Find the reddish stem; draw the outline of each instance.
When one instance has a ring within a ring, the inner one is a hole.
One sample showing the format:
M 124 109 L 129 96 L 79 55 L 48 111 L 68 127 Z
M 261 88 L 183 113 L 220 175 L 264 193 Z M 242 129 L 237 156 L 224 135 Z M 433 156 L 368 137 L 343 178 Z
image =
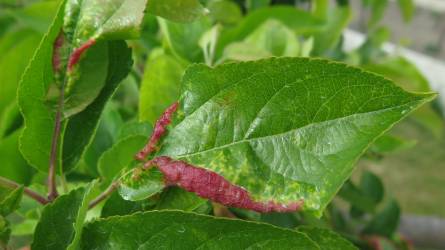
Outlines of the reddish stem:
M 148 142 L 144 148 L 139 152 L 136 154 L 135 158 L 140 161 L 144 161 L 145 158 L 157 149 L 156 146 L 162 136 L 165 134 L 166 130 L 166 126 L 168 126 L 171 122 L 173 114 L 175 113 L 178 108 L 179 104 L 180 103 L 176 102 L 166 109 L 162 115 L 157 121 L 154 127 L 154 130 Z
M 297 211 L 303 206 L 303 200 L 292 202 L 288 204 L 284 204 L 273 201 L 261 202 L 255 201 L 245 189 L 231 183 L 222 176 L 212 171 L 202 168 L 196 167 L 182 161 L 177 161 L 165 156 L 160 156 L 146 163 L 144 167 L 156 166 L 164 175 L 164 179 L 167 185 L 177 185 L 189 192 L 195 193 L 199 196 L 217 202 L 226 206 L 234 207 L 252 210 L 262 213 L 277 212 L 292 212 Z
M 89 209 L 93 208 L 101 202 L 107 198 L 119 187 L 120 183 L 116 181 L 117 182 L 113 182 L 104 192 L 99 195 L 93 200 L 89 203 Z

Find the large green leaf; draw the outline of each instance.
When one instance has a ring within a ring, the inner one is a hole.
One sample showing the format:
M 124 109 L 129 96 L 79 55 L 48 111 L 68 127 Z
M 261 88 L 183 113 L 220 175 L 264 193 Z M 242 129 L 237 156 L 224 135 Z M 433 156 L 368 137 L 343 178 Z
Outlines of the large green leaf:
M 318 245 L 302 233 L 279 228 L 266 224 L 219 218 L 175 211 L 153 211 L 126 216 L 109 218 L 96 221 L 87 225 L 82 236 L 82 249 L 156 249 L 161 245 L 167 249 L 306 249 L 319 249 Z
M 205 10 L 201 4 L 199 0 L 148 0 L 147 11 L 155 15 L 163 17 L 169 19 L 173 21 L 182 22 L 188 22 L 192 21 L 201 16 L 205 13 Z
M 271 200 L 282 203 L 304 200 L 304 209 L 321 212 L 352 172 L 355 162 L 374 140 L 414 109 L 433 98 L 435 94 L 415 94 L 406 92 L 386 79 L 343 64 L 319 59 L 295 58 L 274 58 L 252 62 L 226 64 L 213 68 L 202 65 L 192 65 L 183 76 L 183 91 L 178 118 L 166 137 L 158 155 L 166 155 L 218 173 L 231 182 L 248 190 L 254 199 L 261 201 Z
M 86 188 L 81 188 L 74 190 L 67 194 L 59 197 L 52 203 L 48 204 L 43 210 L 40 220 L 35 230 L 33 242 L 31 246 L 34 249 L 75 249 L 77 248 L 88 206 L 93 194 L 92 189 L 95 184 L 91 184 Z

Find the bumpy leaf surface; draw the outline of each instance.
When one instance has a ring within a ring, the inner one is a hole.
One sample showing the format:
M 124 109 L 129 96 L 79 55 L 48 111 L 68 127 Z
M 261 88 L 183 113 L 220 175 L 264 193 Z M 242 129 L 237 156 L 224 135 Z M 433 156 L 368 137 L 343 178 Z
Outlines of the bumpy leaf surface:
M 304 199 L 304 209 L 321 212 L 351 173 L 355 162 L 373 141 L 415 108 L 433 98 L 435 94 L 415 94 L 404 91 L 385 78 L 342 64 L 318 59 L 296 58 L 280 58 L 251 62 L 228 64 L 213 68 L 202 65 L 193 65 L 186 72 L 183 78 L 184 87 L 177 119 L 165 139 L 158 155 L 165 155 L 216 172 L 232 183 L 246 189 L 258 201 L 272 201 L 286 204 Z
M 82 249 L 155 249 L 161 246 L 167 249 L 306 249 L 319 249 L 318 245 L 311 240 L 303 233 L 279 228 L 266 224 L 255 223 L 238 220 L 232 220 L 175 211 L 154 211 L 119 217 L 112 217 L 108 219 L 99 220 L 87 225 L 82 236 Z

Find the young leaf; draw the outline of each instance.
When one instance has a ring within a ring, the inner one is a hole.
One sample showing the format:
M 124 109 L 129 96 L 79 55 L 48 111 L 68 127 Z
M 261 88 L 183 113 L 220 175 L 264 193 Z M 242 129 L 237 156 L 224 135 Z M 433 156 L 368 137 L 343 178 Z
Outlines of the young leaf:
M 81 233 L 89 202 L 92 198 L 94 182 L 86 188 L 81 188 L 74 190 L 67 194 L 59 197 L 52 203 L 48 205 L 43 209 L 40 221 L 38 223 L 34 233 L 34 238 L 31 247 L 38 250 L 41 249 L 76 249 Z
M 278 7 L 262 8 L 249 13 L 237 26 L 223 30 L 219 41 L 218 42 L 216 52 L 217 56 L 221 56 L 224 49 L 229 43 L 243 40 L 245 38 L 254 30 L 264 23 L 266 21 L 270 19 L 274 19 L 284 24 L 298 34 L 310 33 L 321 30 L 325 24 L 322 20 L 303 10 L 297 9 L 293 7 L 279 6 Z
M 346 240 L 336 233 L 328 229 L 323 228 L 319 228 L 307 226 L 302 226 L 297 228 L 297 231 L 304 233 L 312 240 L 317 243 L 321 250 L 359 250 L 353 244 Z
M 176 211 L 153 211 L 126 216 L 109 218 L 96 221 L 87 225 L 82 236 L 82 249 L 153 249 L 159 247 L 159 244 L 168 249 L 246 249 L 250 248 L 273 249 L 319 249 L 317 245 L 304 234 L 299 232 L 279 228 L 266 224 L 256 223 L 238 220 L 226 219 Z
M 304 200 L 304 208 L 320 213 L 326 206 L 346 179 L 350 176 L 356 160 L 375 140 L 411 111 L 433 98 L 435 94 L 415 94 L 406 92 L 387 79 L 342 64 L 319 59 L 293 58 L 278 58 L 251 62 L 227 64 L 212 68 L 201 65 L 192 65 L 186 72 L 183 78 L 184 88 L 178 112 L 179 116 L 174 126 L 164 140 L 158 155 L 168 156 L 217 173 L 233 184 L 245 188 L 257 201 L 287 203 Z

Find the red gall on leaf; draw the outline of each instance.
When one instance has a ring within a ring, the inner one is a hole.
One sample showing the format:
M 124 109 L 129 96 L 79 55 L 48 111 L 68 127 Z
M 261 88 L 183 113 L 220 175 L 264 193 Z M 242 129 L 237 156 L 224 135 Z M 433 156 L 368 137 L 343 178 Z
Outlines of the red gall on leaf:
M 168 126 L 171 122 L 173 114 L 175 113 L 178 108 L 179 104 L 180 103 L 176 102 L 169 107 L 165 110 L 161 117 L 157 120 L 155 125 L 154 130 L 148 142 L 144 148 L 139 152 L 136 154 L 135 158 L 138 160 L 142 161 L 149 155 L 156 150 L 156 146 L 161 137 L 165 134 L 166 130 L 166 126 Z
M 53 47 L 53 54 L 52 61 L 53 69 L 56 74 L 60 72 L 61 71 L 62 59 L 62 54 L 61 56 L 62 51 L 62 47 L 65 41 L 64 35 L 62 31 L 61 31 L 54 42 Z
M 68 71 L 72 71 L 73 67 L 77 64 L 80 59 L 81 55 L 89 48 L 93 45 L 94 45 L 96 41 L 93 39 L 91 39 L 89 40 L 79 47 L 75 49 L 74 50 L 71 54 L 68 61 Z
M 147 162 L 144 167 L 148 168 L 155 165 L 164 175 L 165 182 L 167 186 L 176 185 L 190 192 L 196 193 L 200 197 L 208 199 L 227 206 L 247 209 L 262 213 L 277 212 L 291 212 L 298 211 L 303 206 L 303 200 L 298 201 L 287 204 L 283 204 L 273 201 L 262 202 L 254 201 L 248 192 L 241 187 L 232 184 L 222 176 L 212 171 L 197 167 L 191 165 L 182 161 L 174 160 L 166 156 L 161 156 Z

